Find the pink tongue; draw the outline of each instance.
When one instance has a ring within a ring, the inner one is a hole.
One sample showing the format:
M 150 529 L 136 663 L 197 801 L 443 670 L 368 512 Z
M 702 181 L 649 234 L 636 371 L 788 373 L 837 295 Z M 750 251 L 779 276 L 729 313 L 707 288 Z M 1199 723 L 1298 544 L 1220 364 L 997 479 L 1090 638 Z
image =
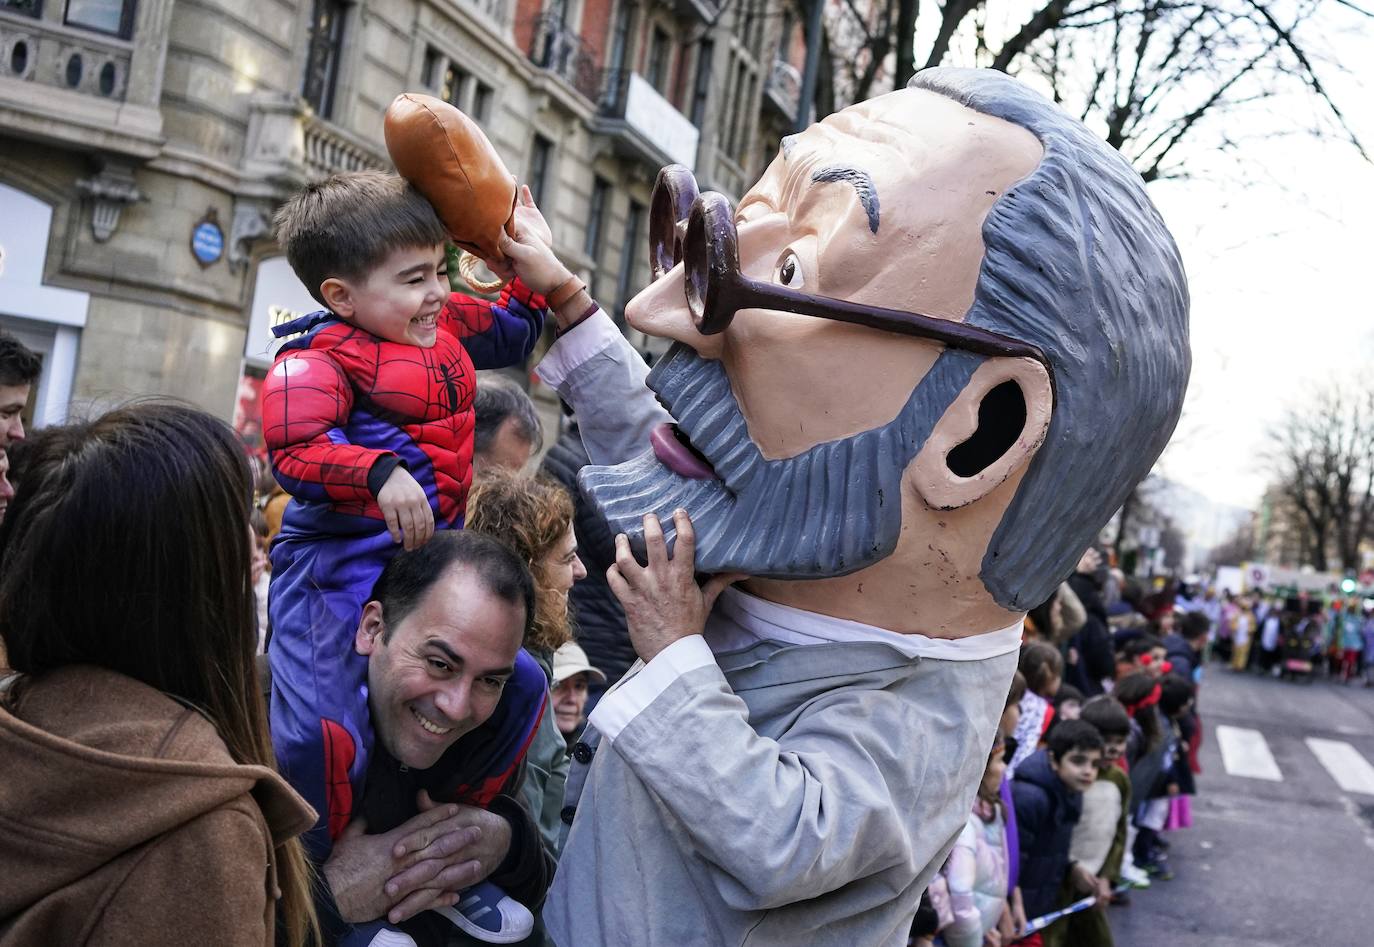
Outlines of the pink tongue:
M 664 423 L 655 427 L 650 434 L 650 439 L 656 458 L 671 470 L 681 476 L 690 479 L 717 479 L 713 469 L 679 441 L 673 432 L 671 424 Z

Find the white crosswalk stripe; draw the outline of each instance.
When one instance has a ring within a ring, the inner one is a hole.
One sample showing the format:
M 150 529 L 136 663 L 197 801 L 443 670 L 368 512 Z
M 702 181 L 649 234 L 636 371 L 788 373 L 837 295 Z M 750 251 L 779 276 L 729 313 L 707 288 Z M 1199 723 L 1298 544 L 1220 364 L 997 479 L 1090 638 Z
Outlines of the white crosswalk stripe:
M 1374 767 L 1351 744 L 1341 741 L 1310 737 L 1304 741 L 1315 756 L 1343 791 L 1374 795 Z
M 1216 736 L 1226 772 L 1234 776 L 1282 782 L 1283 776 L 1263 735 L 1257 730 L 1218 724 L 1216 728 Z

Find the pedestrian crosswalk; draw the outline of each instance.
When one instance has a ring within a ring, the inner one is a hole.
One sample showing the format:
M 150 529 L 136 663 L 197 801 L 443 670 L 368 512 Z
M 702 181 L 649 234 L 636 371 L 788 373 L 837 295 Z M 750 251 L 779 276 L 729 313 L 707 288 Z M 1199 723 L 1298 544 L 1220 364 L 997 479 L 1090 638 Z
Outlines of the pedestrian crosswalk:
M 1226 772 L 1232 776 L 1276 782 L 1284 781 L 1284 776 L 1262 732 L 1252 728 L 1218 725 L 1215 729 L 1215 736 Z M 1374 767 L 1351 743 L 1327 738 L 1307 737 L 1304 742 L 1309 751 L 1342 791 L 1374 796 Z

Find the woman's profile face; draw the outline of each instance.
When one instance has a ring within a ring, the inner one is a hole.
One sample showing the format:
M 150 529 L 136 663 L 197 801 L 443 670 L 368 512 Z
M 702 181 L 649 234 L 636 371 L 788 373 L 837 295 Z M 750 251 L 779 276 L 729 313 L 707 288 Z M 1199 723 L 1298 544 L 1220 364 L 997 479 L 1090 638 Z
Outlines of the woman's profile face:
M 577 543 L 571 521 L 562 536 L 545 554 L 537 571 L 548 588 L 566 595 L 575 582 L 585 577 L 587 572 L 577 553 Z

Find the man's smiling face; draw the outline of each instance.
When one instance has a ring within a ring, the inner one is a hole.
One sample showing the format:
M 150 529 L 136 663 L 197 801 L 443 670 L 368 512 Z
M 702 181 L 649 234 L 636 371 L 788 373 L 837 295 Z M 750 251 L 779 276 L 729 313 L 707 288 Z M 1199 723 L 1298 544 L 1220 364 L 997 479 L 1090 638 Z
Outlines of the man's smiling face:
M 874 445 L 870 455 L 890 478 L 898 477 L 977 363 L 959 352 L 940 388 L 922 403 L 916 391 L 942 350 L 923 340 L 782 312 L 744 309 L 721 335 L 701 336 L 686 309 L 681 265 L 632 300 L 625 316 L 639 330 L 684 343 L 651 377 L 650 384 L 726 489 L 683 478 L 672 444 L 657 444 L 655 456 L 608 474 L 591 473 L 585 485 L 614 522 L 617 498 L 648 496 L 683 505 L 697 522 L 701 567 L 738 569 L 760 575 L 815 577 L 850 572 L 890 553 L 901 515 L 895 478 L 884 502 L 879 488 L 844 455 L 813 461 L 806 452 L 886 426 L 912 405 L 933 414 L 897 439 Z M 793 138 L 737 209 L 741 267 L 746 276 L 811 293 L 960 321 L 971 307 L 983 254 L 981 227 L 989 208 L 1010 186 L 1036 168 L 1042 149 L 1030 132 L 930 92 L 906 90 L 851 107 Z M 757 557 L 757 548 L 720 555 L 719 542 L 736 543 L 746 531 L 778 546 L 781 509 L 761 514 L 759 505 L 781 497 L 789 503 L 790 519 L 815 522 L 818 537 L 797 535 L 802 558 Z M 797 459 L 813 469 L 799 472 L 763 462 Z M 886 508 L 858 512 L 850 503 Z M 852 534 L 825 548 L 841 531 Z M 868 534 L 882 525 L 885 538 Z
M 524 631 L 524 607 L 496 596 L 464 566 L 452 566 L 434 582 L 417 605 L 402 620 L 389 629 L 379 601 L 367 604 L 356 638 L 356 651 L 368 657 L 369 707 L 373 729 L 382 745 L 402 764 L 423 770 L 435 764 L 449 746 L 491 717 L 511 674 Z

